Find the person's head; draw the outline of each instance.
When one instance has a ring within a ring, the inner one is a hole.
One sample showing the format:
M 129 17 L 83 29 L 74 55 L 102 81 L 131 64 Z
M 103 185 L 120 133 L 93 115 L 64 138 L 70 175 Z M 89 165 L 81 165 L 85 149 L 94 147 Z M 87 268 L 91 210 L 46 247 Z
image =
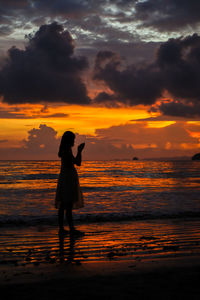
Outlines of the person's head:
M 64 132 L 63 136 L 62 136 L 60 145 L 58 155 L 60 158 L 62 155 L 63 150 L 65 150 L 67 148 L 73 147 L 74 145 L 75 135 L 74 133 L 70 131 L 65 131 L 67 132 Z

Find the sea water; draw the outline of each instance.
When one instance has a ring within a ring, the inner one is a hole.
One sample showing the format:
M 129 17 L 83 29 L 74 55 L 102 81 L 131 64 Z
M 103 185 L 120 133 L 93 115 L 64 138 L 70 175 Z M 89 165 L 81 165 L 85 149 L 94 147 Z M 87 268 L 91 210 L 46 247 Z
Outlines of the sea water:
M 80 183 L 84 196 L 85 205 L 82 209 L 74 211 L 74 216 L 76 220 L 84 223 L 91 222 L 153 219 L 170 218 L 192 218 L 200 216 L 200 161 L 186 161 L 84 161 L 81 167 L 77 167 Z M 6 226 L 15 225 L 56 224 L 57 220 L 57 211 L 54 206 L 55 193 L 60 167 L 60 161 L 0 161 L 0 224 Z

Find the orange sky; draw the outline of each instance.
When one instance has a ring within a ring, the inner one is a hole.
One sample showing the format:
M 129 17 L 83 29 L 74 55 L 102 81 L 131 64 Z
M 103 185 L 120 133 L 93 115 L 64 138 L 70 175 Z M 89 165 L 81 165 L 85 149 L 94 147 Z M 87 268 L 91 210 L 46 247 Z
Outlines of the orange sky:
M 109 128 L 110 126 L 124 124 L 133 119 L 135 120 L 140 119 L 147 118 L 151 116 L 142 106 L 138 108 L 108 108 L 102 107 L 82 106 L 74 105 L 49 107 L 45 112 L 42 112 L 44 105 L 22 105 L 24 106 L 17 105 L 21 110 L 17 112 L 11 112 L 11 114 L 20 116 L 18 118 L 0 119 L 1 132 L 0 139 L 2 140 L 6 139 L 9 140 L 1 145 L 4 146 L 11 146 L 16 145 L 23 139 L 27 137 L 27 131 L 32 127 L 38 128 L 40 124 L 46 124 L 54 128 L 58 132 L 58 136 L 61 136 L 65 130 L 71 130 L 79 133 L 80 134 L 88 134 L 95 135 L 95 130 L 101 128 Z M 46 117 L 59 113 L 63 113 L 67 115 L 62 117 Z M 2 104 L 3 108 L 8 110 L 10 106 L 6 104 Z M 23 112 L 23 118 L 21 117 Z
M 88 146 L 85 150 L 85 159 L 111 159 L 113 154 L 115 159 L 131 159 L 135 154 L 141 158 L 151 158 L 181 156 L 191 156 L 200 150 L 200 121 L 185 120 L 180 118 L 164 118 L 155 113 L 149 113 L 147 109 L 143 106 L 131 107 L 111 108 L 88 106 L 70 105 L 64 106 L 52 106 L 44 107 L 44 105 L 19 105 L 11 106 L 6 104 L 2 104 L 2 110 L 9 112 L 9 116 L 0 119 L 1 133 L 0 132 L 1 148 L 1 155 L 2 159 L 11 158 L 21 159 L 22 157 L 15 150 L 16 158 L 12 153 L 9 157 L 9 149 L 20 149 L 28 147 L 27 153 L 30 152 L 26 158 L 31 160 L 31 142 L 26 147 L 24 142 L 29 140 L 29 132 L 34 128 L 40 133 L 40 124 L 45 124 L 48 128 L 52 128 L 57 133 L 54 138 L 56 144 L 52 146 L 54 154 L 48 149 L 49 145 L 48 139 L 43 141 L 38 137 L 38 154 L 36 148 L 33 149 L 34 157 L 38 159 L 46 157 L 49 159 L 56 159 L 57 148 L 59 143 L 59 139 L 65 130 L 71 130 L 78 133 L 77 142 L 85 141 Z M 49 157 L 47 151 L 50 151 Z M 39 151 L 44 150 L 44 153 Z

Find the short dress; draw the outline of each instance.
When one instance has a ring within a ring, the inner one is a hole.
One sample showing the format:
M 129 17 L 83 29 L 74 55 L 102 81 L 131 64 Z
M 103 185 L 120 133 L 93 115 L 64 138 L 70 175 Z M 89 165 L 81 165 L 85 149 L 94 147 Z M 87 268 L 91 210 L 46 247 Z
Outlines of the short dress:
M 79 180 L 76 168 L 75 169 L 74 165 L 76 162 L 76 160 L 73 155 L 71 149 L 67 150 L 62 153 L 61 162 L 61 168 L 58 180 L 56 192 L 55 203 L 55 207 L 58 208 L 62 207 L 62 208 L 66 209 L 70 207 L 73 209 L 83 208 L 84 204 L 83 197 L 79 183 Z

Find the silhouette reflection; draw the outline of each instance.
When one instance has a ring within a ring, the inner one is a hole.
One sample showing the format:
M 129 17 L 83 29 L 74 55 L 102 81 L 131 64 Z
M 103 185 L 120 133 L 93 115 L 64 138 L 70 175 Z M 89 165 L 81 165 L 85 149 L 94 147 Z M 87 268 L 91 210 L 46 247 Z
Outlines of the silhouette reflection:
M 82 238 L 83 238 L 82 236 L 78 236 L 71 234 L 68 235 L 58 234 L 59 238 L 59 259 L 60 263 L 68 263 L 68 264 L 72 263 L 81 264 L 80 261 L 80 260 L 75 259 L 75 248 L 76 242 Z M 65 247 L 65 239 L 69 239 L 69 243 L 68 247 Z

